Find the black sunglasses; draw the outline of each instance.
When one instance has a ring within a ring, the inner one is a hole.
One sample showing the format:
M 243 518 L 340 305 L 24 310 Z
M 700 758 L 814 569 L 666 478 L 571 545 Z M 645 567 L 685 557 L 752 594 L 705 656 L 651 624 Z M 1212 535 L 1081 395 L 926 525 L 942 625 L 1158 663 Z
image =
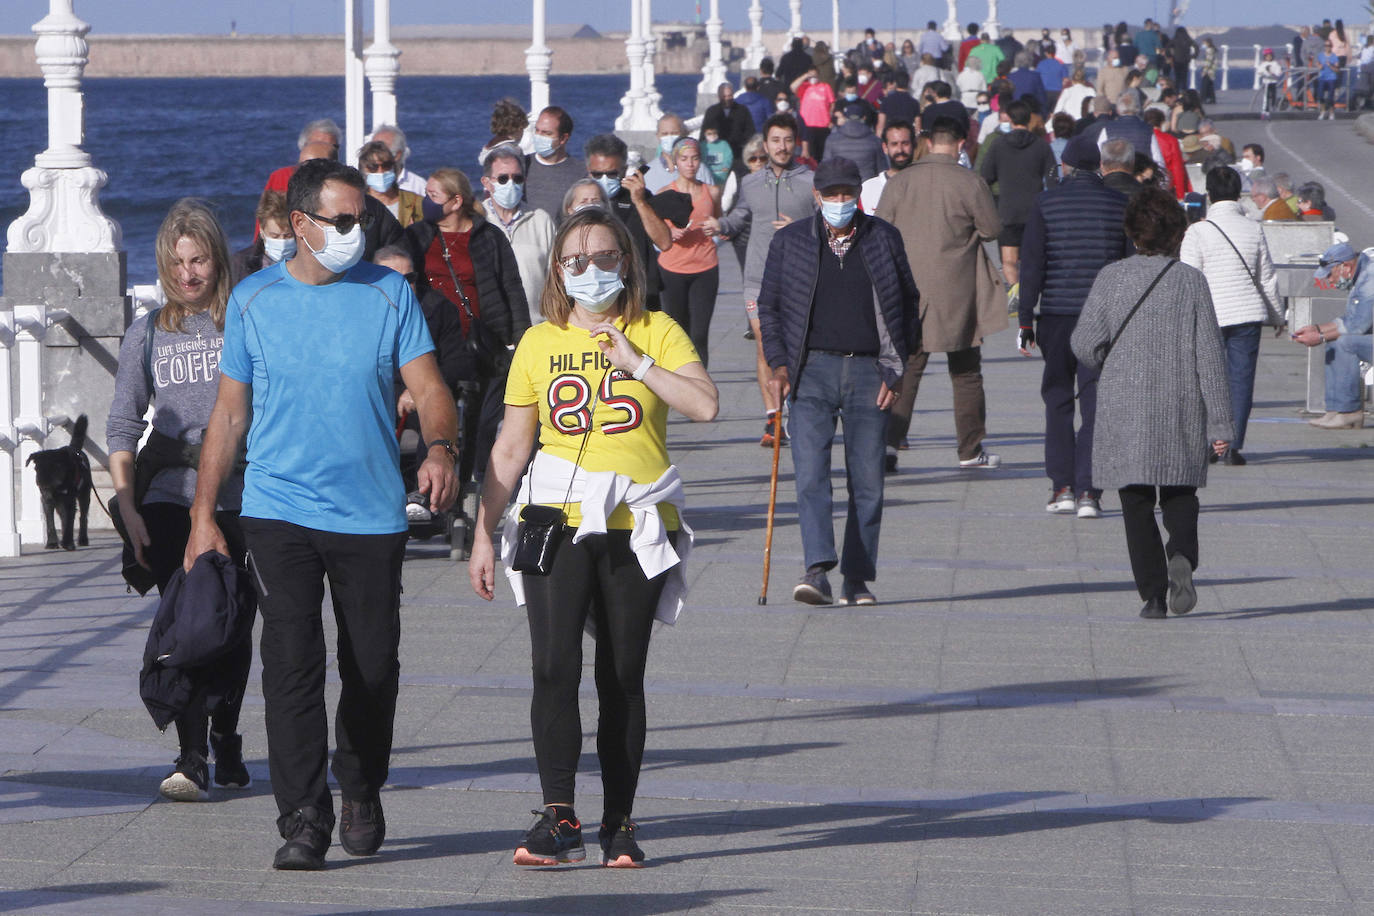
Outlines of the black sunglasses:
M 525 180 L 524 176 L 519 174 L 503 174 L 499 176 L 491 176 L 492 180 L 497 183 L 503 185 L 513 181 L 517 185 L 523 184 Z
M 334 217 L 325 217 L 313 212 L 301 210 L 301 212 L 312 219 L 331 225 L 342 234 L 346 235 L 350 233 L 356 224 L 365 231 L 372 225 L 374 218 L 370 212 L 365 212 L 359 216 L 351 214 L 341 214 Z
M 763 162 L 767 161 L 767 156 L 751 156 L 747 158 L 747 162 Z
M 402 275 L 408 284 L 413 284 L 417 281 L 419 274 L 415 271 L 411 271 Z
M 589 170 L 588 174 L 592 179 L 611 178 L 619 177 L 620 173 L 618 170 L 600 171 Z

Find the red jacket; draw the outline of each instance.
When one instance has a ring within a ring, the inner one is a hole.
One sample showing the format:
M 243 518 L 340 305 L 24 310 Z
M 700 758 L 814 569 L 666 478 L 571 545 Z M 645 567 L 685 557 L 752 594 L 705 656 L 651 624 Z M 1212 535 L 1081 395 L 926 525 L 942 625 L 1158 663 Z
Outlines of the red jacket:
M 1165 160 L 1165 164 L 1172 181 L 1172 186 L 1177 198 L 1182 201 L 1185 194 L 1192 190 L 1178 139 L 1169 134 L 1155 129 L 1153 133 L 1159 144 Z

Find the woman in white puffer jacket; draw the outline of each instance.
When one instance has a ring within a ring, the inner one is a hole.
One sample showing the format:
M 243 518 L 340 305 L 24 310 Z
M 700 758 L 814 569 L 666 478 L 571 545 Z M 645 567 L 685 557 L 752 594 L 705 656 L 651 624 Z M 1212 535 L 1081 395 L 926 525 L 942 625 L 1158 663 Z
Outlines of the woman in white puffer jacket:
M 1260 225 L 1246 216 L 1240 206 L 1241 179 L 1238 171 L 1222 165 L 1209 172 L 1205 183 L 1211 203 L 1205 220 L 1190 225 L 1181 244 L 1180 260 L 1205 274 L 1225 346 L 1226 367 L 1235 431 L 1229 450 L 1219 459 L 1230 466 L 1247 463 L 1241 452 L 1252 402 L 1261 331 L 1265 322 L 1281 322 L 1276 274 Z

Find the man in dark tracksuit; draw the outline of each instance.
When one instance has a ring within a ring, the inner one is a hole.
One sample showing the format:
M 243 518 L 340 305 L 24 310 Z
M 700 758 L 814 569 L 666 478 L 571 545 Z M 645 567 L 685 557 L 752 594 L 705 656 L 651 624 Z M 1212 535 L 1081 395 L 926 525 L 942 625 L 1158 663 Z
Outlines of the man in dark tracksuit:
M 793 599 L 810 604 L 831 604 L 832 596 L 826 573 L 837 564 L 834 540 L 830 466 L 837 417 L 843 416 L 848 509 L 842 554 L 838 559 L 843 582 L 840 604 L 875 604 L 867 585 L 874 577 L 882 510 L 886 421 L 907 357 L 919 347 L 918 297 L 900 234 L 889 223 L 856 211 L 861 179 L 856 163 L 839 158 L 823 161 L 814 176 L 814 194 L 821 213 L 780 227 L 770 244 L 758 300 L 762 345 L 779 397 L 792 396 L 790 434 L 806 572 L 794 590 Z
M 1100 517 L 1100 489 L 1093 487 L 1091 463 L 1097 372 L 1080 365 L 1070 348 L 1069 340 L 1097 273 L 1106 264 L 1126 256 L 1131 251 L 1122 226 L 1127 197 L 1106 187 L 1098 172 L 1100 153 L 1092 138 L 1077 137 L 1063 150 L 1062 161 L 1074 171 L 1058 188 L 1039 195 L 1027 223 L 1022 246 L 1019 351 L 1026 356 L 1039 344 L 1044 360 L 1041 391 L 1046 413 L 1045 464 L 1053 487 L 1046 511 L 1088 518 Z M 1075 381 L 1081 426 L 1076 436 L 1074 428 Z M 1034 319 L 1038 302 L 1039 320 Z

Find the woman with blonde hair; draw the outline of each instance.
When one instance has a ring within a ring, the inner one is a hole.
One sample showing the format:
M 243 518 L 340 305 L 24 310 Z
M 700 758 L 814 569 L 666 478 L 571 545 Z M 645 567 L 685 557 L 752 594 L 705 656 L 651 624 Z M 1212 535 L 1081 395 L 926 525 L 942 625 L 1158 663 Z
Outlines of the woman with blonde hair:
M 515 865 L 550 866 L 582 861 L 587 856 L 574 806 L 575 777 L 583 738 L 578 704 L 584 626 L 592 621 L 596 640 L 595 675 L 600 711 L 596 742 L 605 804 L 599 835 L 603 866 L 639 868 L 645 859 L 631 818 L 646 736 L 644 678 L 653 621 L 674 622 L 685 594 L 685 563 L 691 548 L 691 532 L 682 519 L 683 483 L 667 452 L 667 414 L 671 408 L 698 422 L 715 418 L 719 394 L 685 332 L 667 314 L 644 310 L 644 271 L 628 231 L 613 214 L 592 207 L 567 217 L 558 231 L 540 307 L 546 320 L 528 331 L 516 349 L 506 388 L 504 421 L 491 455 L 469 565 L 470 583 L 479 597 L 490 601 L 494 594 L 497 526 L 505 516 L 501 555 L 517 602 L 525 604 L 531 639 L 533 682 L 531 725 L 544 805 L 514 854 Z M 552 530 L 561 539 L 546 567 L 533 569 L 518 562 L 516 520 L 529 509 L 553 513 Z
M 155 244 L 159 278 L 167 303 L 134 321 L 123 338 L 107 430 L 111 478 L 134 562 L 148 571 L 161 593 L 182 563 L 190 530 L 189 509 L 194 498 L 200 444 L 216 397 L 226 309 L 231 288 L 229 257 L 223 231 L 205 202 L 185 198 L 174 204 L 160 227 Z M 197 674 L 206 685 L 174 719 L 181 749 L 173 771 L 160 785 L 161 795 L 176 801 L 203 801 L 209 798 L 208 758 L 214 749 L 214 782 L 222 788 L 245 789 L 252 781 L 243 763 L 238 718 L 253 652 L 248 638 Z M 239 462 L 221 490 L 215 516 L 235 562 L 242 565 L 246 551 L 238 520 L 244 468 Z M 134 456 L 146 425 L 143 420 L 150 403 L 155 407 L 148 443 Z
M 676 169 L 673 183 L 656 194 L 654 200 L 657 209 L 660 202 L 674 199 L 690 209 L 686 220 L 681 224 L 670 221 L 669 227 L 673 242 L 672 247 L 658 255 L 662 307 L 688 334 L 704 365 L 709 365 L 708 335 L 719 285 L 718 257 L 714 240 L 705 229 L 706 222 L 720 217 L 720 188 L 696 180 L 697 170 L 701 161 L 701 146 L 694 138 L 683 137 L 674 144 L 670 157 Z

